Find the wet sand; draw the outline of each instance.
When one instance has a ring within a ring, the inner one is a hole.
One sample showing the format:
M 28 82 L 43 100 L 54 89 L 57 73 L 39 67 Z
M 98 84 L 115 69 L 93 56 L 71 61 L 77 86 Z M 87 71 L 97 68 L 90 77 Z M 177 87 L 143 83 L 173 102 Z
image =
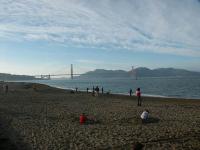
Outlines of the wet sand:
M 50 149 L 60 150 L 69 149 L 73 150 L 84 149 L 132 149 L 134 143 L 140 143 L 144 146 L 143 149 L 161 150 L 182 149 L 187 149 L 196 150 L 200 148 L 200 100 L 185 99 L 173 99 L 149 97 L 143 97 L 142 107 L 138 107 L 136 97 L 132 97 L 119 95 L 101 95 L 94 97 L 90 94 L 81 92 L 75 93 L 70 93 L 70 91 L 52 88 L 45 85 L 21 83 L 8 83 L 9 89 L 7 94 L 0 90 L 0 123 L 1 127 L 0 136 L 0 146 L 9 149 L 37 149 L 41 150 Z M 82 125 L 79 124 L 79 115 L 83 112 L 96 119 L 98 122 Z M 144 109 L 150 110 L 150 118 L 147 124 L 143 124 L 140 119 L 140 115 Z

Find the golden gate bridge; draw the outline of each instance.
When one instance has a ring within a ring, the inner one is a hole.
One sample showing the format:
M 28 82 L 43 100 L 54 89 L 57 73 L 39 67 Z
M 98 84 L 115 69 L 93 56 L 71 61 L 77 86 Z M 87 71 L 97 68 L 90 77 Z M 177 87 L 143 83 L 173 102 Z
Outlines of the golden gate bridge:
M 74 73 L 73 68 L 73 64 L 71 64 L 71 72 L 70 73 L 58 74 L 48 74 L 44 75 L 46 74 L 40 75 L 34 75 L 34 77 L 41 79 L 45 79 L 49 80 L 53 77 L 59 77 L 68 76 L 66 77 L 70 76 L 72 80 L 74 77 L 74 76 L 78 76 L 82 74 Z
M 72 63 L 71 66 L 70 73 L 65 73 L 67 74 L 63 73 L 65 74 L 53 74 L 39 75 L 35 75 L 33 76 L 40 79 L 44 79 L 49 80 L 53 77 L 60 77 L 67 76 L 68 77 L 69 75 L 72 80 L 74 77 L 74 76 L 78 76 L 83 74 L 75 73 L 74 74 L 73 65 Z M 130 72 L 133 77 L 135 77 L 136 80 L 137 78 L 136 71 L 132 65 L 132 68 Z

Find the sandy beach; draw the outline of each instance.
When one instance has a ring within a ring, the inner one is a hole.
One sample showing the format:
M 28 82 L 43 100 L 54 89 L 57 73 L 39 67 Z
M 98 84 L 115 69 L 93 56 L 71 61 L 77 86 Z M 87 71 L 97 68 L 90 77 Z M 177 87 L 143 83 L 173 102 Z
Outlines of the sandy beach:
M 142 107 L 138 107 L 136 97 L 129 97 L 129 96 L 106 94 L 95 97 L 88 93 L 81 92 L 73 93 L 67 90 L 62 90 L 39 84 L 23 83 L 7 83 L 9 87 L 8 94 L 0 89 L 0 124 L 1 128 L 0 135 L 0 149 L 22 149 L 52 150 L 79 150 L 100 149 L 105 150 L 112 149 L 116 150 L 125 149 L 133 149 L 134 143 L 140 143 L 144 146 L 143 149 L 148 150 L 172 150 L 187 149 L 196 150 L 200 149 L 200 100 L 167 98 L 143 97 Z M 96 123 L 90 123 L 83 125 L 79 125 L 79 115 L 84 112 L 87 115 L 96 119 Z M 140 115 L 144 109 L 150 110 L 150 117 L 148 123 L 143 124 L 140 119 Z

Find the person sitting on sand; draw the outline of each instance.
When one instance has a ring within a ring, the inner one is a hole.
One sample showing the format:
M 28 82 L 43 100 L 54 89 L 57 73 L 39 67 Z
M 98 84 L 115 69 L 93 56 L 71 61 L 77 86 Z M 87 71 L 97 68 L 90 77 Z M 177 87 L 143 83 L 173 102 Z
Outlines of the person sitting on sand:
M 149 117 L 149 112 L 146 108 L 141 115 L 140 118 L 141 116 L 142 122 L 146 122 Z
M 95 118 L 91 116 L 86 116 L 83 112 L 80 116 L 80 120 L 79 121 L 81 125 L 86 124 L 93 124 L 97 123 L 97 120 Z
M 80 124 L 84 124 L 86 122 L 87 118 L 85 114 L 83 112 L 80 116 L 79 120 Z
M 98 94 L 95 90 L 95 95 L 93 96 L 97 97 L 98 95 Z
M 138 106 L 141 106 L 141 93 L 140 88 L 137 88 L 136 93 L 136 95 L 138 99 Z

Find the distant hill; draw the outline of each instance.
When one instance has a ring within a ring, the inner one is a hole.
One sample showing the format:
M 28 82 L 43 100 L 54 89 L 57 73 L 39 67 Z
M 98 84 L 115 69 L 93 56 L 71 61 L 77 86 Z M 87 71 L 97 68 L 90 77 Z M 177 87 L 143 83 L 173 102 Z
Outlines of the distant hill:
M 134 76 L 141 77 L 179 77 L 177 76 L 181 77 L 194 76 L 199 76 L 200 78 L 200 72 L 195 72 L 182 69 L 167 68 L 163 68 L 155 69 L 152 70 L 148 68 L 143 67 L 139 67 L 134 70 L 134 72 L 130 71 L 117 70 L 113 70 L 97 69 L 93 71 L 90 71 L 78 77 L 79 78 L 107 78 L 128 77 L 136 77 Z
M 33 76 L 21 75 L 14 75 L 10 74 L 0 73 L 0 80 L 4 81 L 8 81 L 23 80 L 32 80 L 37 79 Z
M 140 67 L 142 68 L 137 68 L 136 71 L 138 77 L 166 77 L 173 76 L 171 77 L 180 76 L 200 76 L 200 72 L 195 72 L 182 69 L 166 68 L 161 68 L 152 70 L 147 68 L 144 68 Z
M 97 70 L 86 72 L 88 73 L 83 74 L 79 77 L 83 78 L 87 77 L 85 78 L 92 77 L 104 78 L 113 77 L 126 77 L 130 76 L 128 74 L 128 72 L 121 70 L 109 70 L 99 69 L 95 69 Z

